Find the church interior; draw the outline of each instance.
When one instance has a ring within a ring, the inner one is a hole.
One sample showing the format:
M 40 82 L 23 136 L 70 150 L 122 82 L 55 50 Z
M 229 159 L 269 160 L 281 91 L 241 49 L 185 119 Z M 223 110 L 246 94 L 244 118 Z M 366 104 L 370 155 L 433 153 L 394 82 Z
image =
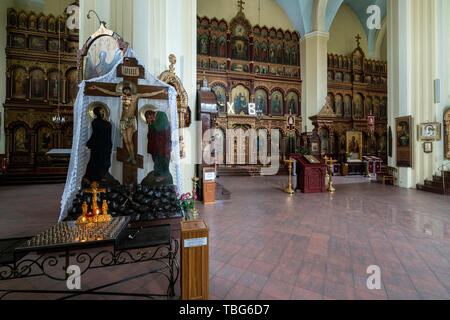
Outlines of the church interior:
M 2 0 L 0 6 L 0 117 L 0 300 L 126 300 L 131 299 L 184 300 L 450 300 L 450 37 L 450 0 Z

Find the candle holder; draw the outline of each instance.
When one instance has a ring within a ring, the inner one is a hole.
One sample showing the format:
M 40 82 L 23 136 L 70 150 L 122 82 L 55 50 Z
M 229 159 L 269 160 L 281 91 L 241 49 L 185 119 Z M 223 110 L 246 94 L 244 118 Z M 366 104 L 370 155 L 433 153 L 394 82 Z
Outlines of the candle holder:
M 366 163 L 366 173 L 365 178 L 372 178 L 372 177 L 369 170 L 369 160 L 367 160 Z
M 333 174 L 333 164 L 337 162 L 338 161 L 331 159 L 333 158 L 328 159 L 327 157 L 326 161 L 327 167 L 329 171 L 329 173 L 327 173 L 329 178 L 328 188 L 327 189 L 330 193 L 334 193 L 336 190 L 333 185 L 333 178 L 332 180 Z
M 288 159 L 290 160 L 285 160 L 286 163 L 288 163 L 289 176 L 289 180 L 288 187 L 283 191 L 286 193 L 291 194 L 291 195 L 295 193 L 295 192 L 292 187 L 292 164 L 296 161 L 292 159 Z
M 194 175 L 193 179 L 192 177 L 193 185 L 193 190 L 196 194 L 197 190 L 197 186 L 200 179 Z M 194 218 L 197 218 L 199 214 L 198 209 L 196 207 L 196 203 L 194 198 L 193 200 L 194 206 L 192 210 L 192 214 Z

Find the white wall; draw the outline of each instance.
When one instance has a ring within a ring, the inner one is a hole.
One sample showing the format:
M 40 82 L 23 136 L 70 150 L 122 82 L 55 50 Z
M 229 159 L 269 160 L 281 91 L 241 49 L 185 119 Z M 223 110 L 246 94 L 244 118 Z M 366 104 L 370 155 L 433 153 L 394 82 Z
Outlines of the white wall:
M 329 30 L 328 52 L 330 53 L 348 56 L 351 55 L 356 46 L 356 40 L 355 38 L 358 33 L 361 37 L 361 47 L 367 56 L 368 54 L 368 43 L 367 36 L 359 19 L 352 9 L 343 3 L 338 10 Z
M 418 140 L 417 133 L 417 125 L 424 122 L 442 122 L 443 111 L 450 106 L 450 71 L 448 53 L 450 40 L 448 36 L 450 31 L 448 21 L 450 17 L 450 12 L 448 0 L 389 0 L 388 5 L 388 87 L 389 123 L 392 127 L 395 137 L 395 118 L 409 115 L 413 116 L 414 126 L 412 139 L 413 149 L 413 168 L 399 168 L 399 183 L 401 187 L 413 188 L 418 184 L 422 184 L 425 179 L 431 179 L 433 174 L 437 173 L 439 166 L 444 162 L 443 147 L 443 141 L 434 142 L 433 153 L 427 154 L 423 152 L 423 142 Z M 434 104 L 434 80 L 437 78 L 441 79 L 441 103 Z M 395 166 L 396 161 L 394 141 L 393 158 L 389 159 L 390 164 Z

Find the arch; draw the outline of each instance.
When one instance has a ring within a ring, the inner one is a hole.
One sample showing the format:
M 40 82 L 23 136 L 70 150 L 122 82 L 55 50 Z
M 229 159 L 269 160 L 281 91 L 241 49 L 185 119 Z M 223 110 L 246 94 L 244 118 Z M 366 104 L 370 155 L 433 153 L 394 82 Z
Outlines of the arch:
M 327 11 L 327 6 L 328 0 L 316 0 L 314 4 L 313 18 L 312 23 L 312 31 L 316 31 L 325 32 L 327 31 L 326 21 Z
M 382 21 L 380 30 L 377 31 L 374 42 L 374 47 L 373 54 L 374 58 L 379 59 L 381 59 L 381 48 L 383 44 L 384 39 L 387 35 L 387 15 Z

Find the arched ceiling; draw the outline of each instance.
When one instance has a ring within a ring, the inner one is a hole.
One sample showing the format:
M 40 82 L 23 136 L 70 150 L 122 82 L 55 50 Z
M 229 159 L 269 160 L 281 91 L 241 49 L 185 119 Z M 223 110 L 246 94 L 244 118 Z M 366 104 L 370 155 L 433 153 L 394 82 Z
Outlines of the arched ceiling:
M 369 30 L 367 27 L 367 20 L 369 16 L 367 13 L 367 8 L 371 5 L 378 5 L 381 10 L 381 22 L 385 18 L 387 11 L 387 5 L 386 0 L 344 0 L 343 2 L 353 10 L 358 17 L 366 33 L 368 39 L 368 43 L 369 53 L 374 52 L 377 29 Z
M 344 3 L 354 11 L 361 23 L 367 35 L 369 47 L 369 51 L 373 52 L 375 45 L 375 41 L 377 30 L 369 30 L 366 23 L 369 16 L 367 13 L 367 8 L 372 5 L 378 5 L 381 10 L 381 22 L 384 18 L 386 16 L 387 8 L 386 0 L 328 0 L 326 8 L 325 30 L 328 31 L 340 6 Z M 302 36 L 313 31 L 314 13 L 315 6 L 320 0 L 277 0 L 277 2 L 284 10 L 296 29 L 300 34 Z

